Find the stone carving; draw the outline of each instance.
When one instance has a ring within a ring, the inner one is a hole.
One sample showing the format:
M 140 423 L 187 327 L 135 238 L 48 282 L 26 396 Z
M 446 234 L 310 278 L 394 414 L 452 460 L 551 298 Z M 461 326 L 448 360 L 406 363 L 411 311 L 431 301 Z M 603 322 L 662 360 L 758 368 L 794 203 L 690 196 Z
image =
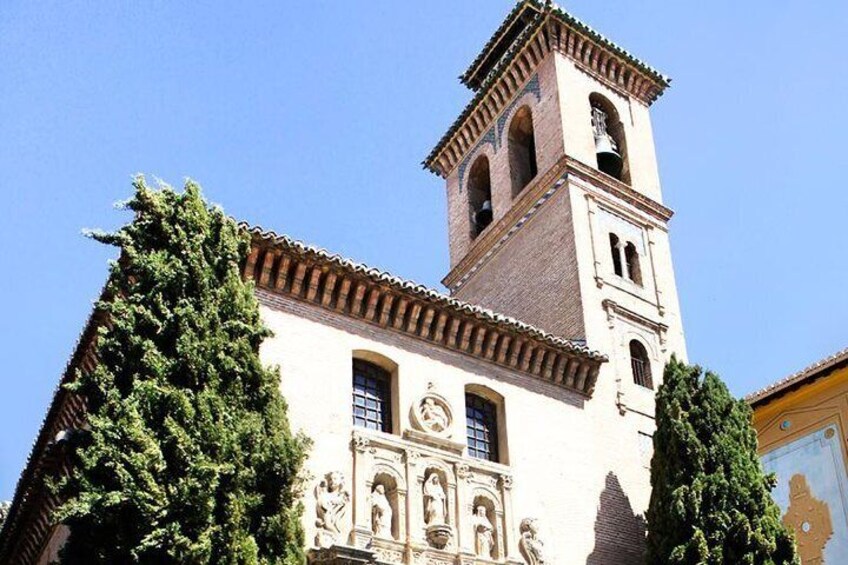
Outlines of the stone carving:
M 392 521 L 393 511 L 390 503 L 385 493 L 385 487 L 381 484 L 377 484 L 372 491 L 371 502 L 372 531 L 375 536 L 387 539 L 393 539 L 392 528 Z
M 453 537 L 453 530 L 447 523 L 447 498 L 445 489 L 438 473 L 432 471 L 425 481 L 423 490 L 424 500 L 424 515 L 427 540 L 433 546 L 440 549 L 446 547 Z
M 475 532 L 475 549 L 477 556 L 489 559 L 493 558 L 494 542 L 494 528 L 488 517 L 486 507 L 482 505 L 478 505 L 472 518 L 473 531 Z
M 343 474 L 337 471 L 327 472 L 324 478 L 315 488 L 316 508 L 316 525 L 318 529 L 315 540 L 316 547 L 325 548 L 338 543 L 342 530 L 343 521 L 346 514 L 350 500 L 350 495 L 345 487 Z
M 424 493 L 425 524 L 429 526 L 445 524 L 447 512 L 446 501 L 446 493 L 438 474 L 434 472 L 429 475 L 424 484 Z
M 528 565 L 543 565 L 546 563 L 544 557 L 544 545 L 542 541 L 538 536 L 538 525 L 536 520 L 532 518 L 526 518 L 521 521 L 519 547 L 521 553 Z
M 451 434 L 451 427 L 453 419 L 451 407 L 446 399 L 432 390 L 433 386 L 431 382 L 430 389 L 412 406 L 411 419 L 414 427 L 419 430 L 428 434 L 444 438 L 448 438 Z
M 824 563 L 824 548 L 833 534 L 833 528 L 829 508 L 827 503 L 814 497 L 811 492 L 805 476 L 801 474 L 794 474 L 789 481 L 790 491 L 790 503 L 783 518 L 783 523 L 794 531 L 799 554 L 803 563 Z
M 436 403 L 435 399 L 431 397 L 426 397 L 420 407 L 422 421 L 426 427 L 438 433 L 443 433 L 448 427 L 450 422 L 445 410 L 441 405 Z
M 404 563 L 403 552 L 401 551 L 384 548 L 372 548 L 379 561 L 385 563 L 399 564 Z

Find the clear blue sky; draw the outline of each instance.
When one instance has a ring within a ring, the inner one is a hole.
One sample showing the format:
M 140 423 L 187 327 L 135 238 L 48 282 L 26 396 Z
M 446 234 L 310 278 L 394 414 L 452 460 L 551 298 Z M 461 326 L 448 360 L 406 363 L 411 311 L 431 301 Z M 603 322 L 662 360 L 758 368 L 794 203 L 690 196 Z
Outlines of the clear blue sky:
M 80 236 L 82 227 L 112 228 L 129 219 L 111 205 L 129 195 L 131 175 L 139 171 L 179 186 L 187 175 L 201 182 L 208 197 L 236 216 L 436 287 L 448 268 L 443 183 L 418 165 L 471 96 L 456 80 L 511 7 L 511 0 L 348 1 L 223 3 L 135 2 L 79 2 L 43 3 L 7 0 L 0 4 L 0 241 L 3 275 L 0 279 L 2 378 L 0 400 L 0 499 L 9 499 L 56 384 L 106 275 L 106 261 L 114 252 Z M 737 395 L 750 392 L 848 344 L 845 233 L 848 198 L 842 168 L 846 160 L 845 94 L 848 84 L 844 31 L 848 20 L 848 4 L 842 0 L 718 2 L 609 1 L 571 0 L 565 8 L 675 79 L 672 87 L 652 108 L 666 202 L 678 212 L 672 222 L 672 241 L 690 358 L 720 372 Z

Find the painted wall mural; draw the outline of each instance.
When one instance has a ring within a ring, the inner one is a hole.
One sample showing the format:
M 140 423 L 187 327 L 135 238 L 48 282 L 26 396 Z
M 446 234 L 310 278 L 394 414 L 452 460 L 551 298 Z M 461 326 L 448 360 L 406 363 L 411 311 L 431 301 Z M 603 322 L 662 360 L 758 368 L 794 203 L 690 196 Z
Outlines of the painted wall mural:
M 804 565 L 825 563 L 829 564 L 848 563 L 848 479 L 839 439 L 842 435 L 834 424 L 823 428 L 773 450 L 763 455 L 762 460 L 766 472 L 775 472 L 779 481 L 772 494 L 783 512 L 783 521 L 795 531 L 799 549 Z

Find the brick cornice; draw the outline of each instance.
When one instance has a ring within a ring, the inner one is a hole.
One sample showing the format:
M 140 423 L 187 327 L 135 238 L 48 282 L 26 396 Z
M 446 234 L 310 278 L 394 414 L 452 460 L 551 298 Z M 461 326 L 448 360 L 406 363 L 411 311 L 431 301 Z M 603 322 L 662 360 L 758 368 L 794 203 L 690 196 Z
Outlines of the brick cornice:
M 518 35 L 513 44 L 482 82 L 477 93 L 422 163 L 426 169 L 445 178 L 456 168 L 466 154 L 486 133 L 493 122 L 535 72 L 548 53 L 556 51 L 573 61 L 576 66 L 612 89 L 647 105 L 654 103 L 671 81 L 637 60 L 562 10 L 546 9 L 537 14 L 533 21 Z
M 452 298 L 417 284 L 397 278 L 385 272 L 365 266 L 276 234 L 245 226 L 252 234 L 253 242 L 250 254 L 243 268 L 243 276 L 254 281 L 258 288 L 280 294 L 390 331 L 399 332 L 439 347 L 458 352 L 556 384 L 587 397 L 592 395 L 601 364 L 607 360 L 605 355 L 590 350 L 581 343 L 563 339 L 516 320 Z
M 572 175 L 611 195 L 663 223 L 669 221 L 673 215 L 673 211 L 622 182 L 564 154 L 545 174 L 536 178 L 522 191 L 521 195 L 505 215 L 487 229 L 475 240 L 467 253 L 451 270 L 441 282 L 453 292 L 457 289 L 485 263 L 487 259 L 517 231 Z

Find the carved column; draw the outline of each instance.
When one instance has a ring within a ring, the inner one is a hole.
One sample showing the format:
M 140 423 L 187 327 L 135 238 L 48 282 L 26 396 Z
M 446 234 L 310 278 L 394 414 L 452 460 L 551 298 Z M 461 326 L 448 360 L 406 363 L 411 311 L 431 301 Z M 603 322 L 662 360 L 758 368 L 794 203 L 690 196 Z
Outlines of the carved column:
M 647 252 L 649 259 L 652 275 L 658 312 L 660 316 L 665 316 L 665 308 L 663 302 L 663 297 L 659 282 L 655 256 L 655 247 L 654 228 L 649 226 L 647 229 L 647 233 L 648 247 Z
M 603 287 L 604 283 L 603 272 L 603 268 L 601 260 L 602 252 L 596 240 L 602 236 L 598 229 L 597 214 L 597 202 L 592 194 L 585 194 L 588 214 L 590 239 L 593 258 L 594 274 L 596 283 L 599 288 Z
M 512 491 L 513 479 L 511 475 L 501 475 L 499 479 L 499 484 L 503 507 L 503 523 L 501 526 L 503 533 L 502 537 L 503 541 L 503 552 L 502 557 L 509 561 L 520 561 L 518 545 L 519 536 L 515 527 L 512 504 Z
M 423 507 L 422 503 L 423 489 L 423 476 L 419 477 L 418 468 L 419 453 L 408 449 L 404 454 L 406 473 L 406 481 L 408 492 L 406 499 L 406 530 L 407 534 L 406 541 L 408 548 L 408 562 L 411 563 L 412 545 L 420 545 L 424 543 L 423 526 Z
M 457 547 L 460 553 L 471 556 L 475 556 L 474 537 L 470 523 L 470 515 L 473 510 L 473 501 L 469 499 L 469 487 L 468 480 L 471 474 L 467 464 L 460 462 L 455 464 L 456 486 L 456 490 L 455 494 L 457 511 L 456 516 Z
M 368 488 L 369 476 L 372 466 L 372 460 L 373 450 L 368 439 L 358 435 L 353 438 L 352 444 L 354 453 L 353 488 L 354 523 L 349 542 L 353 546 L 363 548 L 369 546 L 372 538 L 372 531 L 370 511 L 370 493 Z

